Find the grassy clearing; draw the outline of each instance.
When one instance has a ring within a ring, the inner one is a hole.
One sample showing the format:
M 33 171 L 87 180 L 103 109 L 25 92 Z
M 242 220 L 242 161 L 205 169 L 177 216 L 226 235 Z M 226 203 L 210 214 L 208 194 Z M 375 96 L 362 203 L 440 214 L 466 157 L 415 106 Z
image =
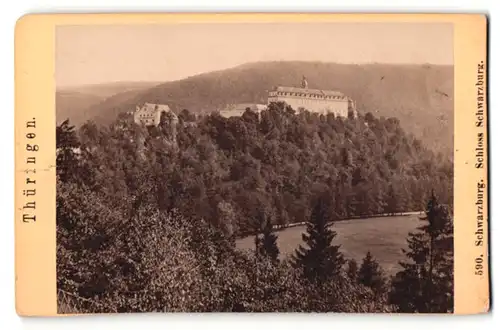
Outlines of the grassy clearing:
M 355 258 L 359 263 L 369 250 L 388 274 L 395 274 L 400 268 L 398 262 L 405 259 L 402 249 L 407 247 L 406 239 L 409 232 L 414 231 L 420 223 L 418 215 L 410 215 L 408 216 L 401 216 L 359 219 L 340 221 L 334 224 L 333 229 L 338 233 L 334 244 L 341 244 L 341 250 L 347 258 Z M 299 226 L 282 230 L 278 234 L 278 244 L 282 257 L 292 255 L 299 244 L 302 244 L 302 235 L 305 231 L 305 226 Z M 241 249 L 254 249 L 254 237 L 250 236 L 237 241 L 237 247 Z

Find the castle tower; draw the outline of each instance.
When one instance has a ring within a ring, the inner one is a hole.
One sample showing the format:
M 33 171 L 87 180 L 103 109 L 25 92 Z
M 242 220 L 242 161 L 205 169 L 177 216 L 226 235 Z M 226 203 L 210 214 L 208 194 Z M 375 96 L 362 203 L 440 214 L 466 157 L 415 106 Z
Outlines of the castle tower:
M 305 89 L 309 88 L 308 87 L 308 83 L 305 76 L 303 76 L 302 81 L 301 87 Z

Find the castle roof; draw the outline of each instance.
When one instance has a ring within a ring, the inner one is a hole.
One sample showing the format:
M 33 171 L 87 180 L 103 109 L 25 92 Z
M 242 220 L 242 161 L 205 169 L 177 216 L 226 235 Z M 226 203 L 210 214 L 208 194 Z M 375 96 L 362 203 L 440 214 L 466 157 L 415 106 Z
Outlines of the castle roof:
M 152 115 L 157 112 L 162 111 L 169 112 L 171 111 L 168 105 L 161 104 L 143 103 L 145 104 L 141 107 L 137 107 L 137 111 L 139 111 L 144 114 L 147 114 Z
M 273 88 L 273 91 L 283 92 L 296 93 L 301 93 L 317 95 L 322 96 L 331 96 L 342 97 L 346 96 L 342 93 L 337 91 L 324 90 L 304 88 L 290 87 L 278 86 Z

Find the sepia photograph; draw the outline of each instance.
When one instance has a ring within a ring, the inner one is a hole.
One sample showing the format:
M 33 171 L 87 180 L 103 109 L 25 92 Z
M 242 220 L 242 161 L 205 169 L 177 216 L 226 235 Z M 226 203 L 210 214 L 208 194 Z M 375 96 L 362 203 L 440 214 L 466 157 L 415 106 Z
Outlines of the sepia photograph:
M 454 25 L 446 22 L 316 22 L 193 22 L 158 24 L 57 25 L 55 29 L 56 195 L 56 236 L 57 312 L 61 314 L 160 312 L 454 313 Z

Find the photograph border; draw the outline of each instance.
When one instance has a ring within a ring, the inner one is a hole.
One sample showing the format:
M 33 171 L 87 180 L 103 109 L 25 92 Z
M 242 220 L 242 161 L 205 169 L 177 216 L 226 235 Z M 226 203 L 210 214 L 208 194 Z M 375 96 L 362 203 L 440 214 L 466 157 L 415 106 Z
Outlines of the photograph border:
M 480 115 L 478 109 L 479 87 L 486 91 L 487 21 L 485 15 L 473 14 L 281 14 L 274 13 L 215 14 L 175 14 L 36 14 L 23 16 L 16 25 L 15 40 L 15 172 L 15 203 L 16 307 L 17 313 L 24 316 L 45 315 L 57 315 L 56 260 L 55 199 L 56 195 L 55 148 L 55 46 L 55 26 L 60 25 L 148 24 L 259 22 L 385 22 L 440 22 L 454 24 L 454 220 L 455 314 L 469 314 L 488 312 L 490 304 L 489 287 L 488 212 L 482 215 L 483 233 L 479 239 L 478 228 L 478 184 L 485 183 L 482 200 L 483 210 L 488 210 L 488 154 L 487 113 L 486 102 Z M 478 134 L 482 134 L 484 155 L 477 158 Z M 36 195 L 25 194 L 28 189 L 36 189 Z M 481 275 L 476 274 L 478 263 L 482 269 Z M 483 75 L 481 84 L 478 76 Z

